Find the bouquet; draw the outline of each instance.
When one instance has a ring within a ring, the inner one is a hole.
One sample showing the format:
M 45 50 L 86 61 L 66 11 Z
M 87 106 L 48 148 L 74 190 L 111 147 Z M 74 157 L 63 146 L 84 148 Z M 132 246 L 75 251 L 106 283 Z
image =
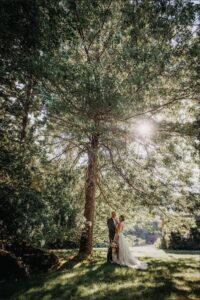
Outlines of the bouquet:
M 117 242 L 116 241 L 112 241 L 110 245 L 111 249 L 112 247 L 112 252 L 113 254 L 117 254 L 118 257 L 118 251 L 119 247 Z

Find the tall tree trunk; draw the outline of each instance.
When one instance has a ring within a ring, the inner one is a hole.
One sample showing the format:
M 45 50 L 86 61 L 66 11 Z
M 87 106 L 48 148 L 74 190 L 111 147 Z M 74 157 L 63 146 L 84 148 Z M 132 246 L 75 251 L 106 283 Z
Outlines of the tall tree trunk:
M 85 226 L 82 232 L 81 238 L 80 241 L 80 245 L 79 254 L 86 256 L 90 255 L 92 252 L 93 233 L 94 223 L 95 201 L 96 180 L 97 176 L 97 172 L 98 150 L 98 135 L 93 135 L 90 146 L 88 150 L 88 162 L 86 178 L 85 193 L 85 204 L 84 215 L 86 220 L 85 221 Z
M 21 144 L 25 141 L 27 132 L 28 120 L 28 116 L 30 108 L 31 99 L 32 91 L 32 80 L 31 78 L 28 80 L 26 94 L 26 98 L 24 99 L 23 108 L 22 128 L 21 130 L 20 141 Z

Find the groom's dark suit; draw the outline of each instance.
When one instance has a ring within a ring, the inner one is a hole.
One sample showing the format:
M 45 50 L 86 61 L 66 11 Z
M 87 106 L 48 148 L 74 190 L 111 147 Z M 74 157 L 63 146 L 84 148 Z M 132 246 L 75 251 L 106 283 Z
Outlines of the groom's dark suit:
M 110 219 L 107 219 L 107 224 L 109 231 L 109 238 L 110 244 L 113 240 L 115 235 L 117 223 L 117 221 L 112 218 L 108 218 Z M 112 261 L 112 250 L 111 246 L 109 246 L 107 255 L 107 259 L 108 263 L 110 261 Z

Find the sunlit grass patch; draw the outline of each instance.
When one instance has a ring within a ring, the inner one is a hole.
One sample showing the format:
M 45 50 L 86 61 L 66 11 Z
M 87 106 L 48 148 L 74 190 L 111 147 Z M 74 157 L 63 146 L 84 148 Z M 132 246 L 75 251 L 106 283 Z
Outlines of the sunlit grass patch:
M 72 300 L 85 299 L 97 300 L 108 299 L 120 300 L 124 299 L 133 300 L 168 300 L 172 299 L 182 300 L 186 299 L 193 300 L 199 299 L 200 290 L 199 289 L 200 282 L 198 260 L 198 254 L 181 258 L 180 255 L 170 254 L 170 260 L 163 257 L 140 258 L 148 263 L 149 267 L 147 271 L 137 270 L 106 263 L 106 251 L 95 251 L 92 260 L 80 262 L 72 258 L 77 252 L 65 251 L 59 253 L 63 262 L 60 269 L 52 271 L 47 274 L 39 275 L 29 280 L 13 283 L 1 283 L 0 287 L 1 291 L 1 295 L 0 299 L 35 300 L 43 300 L 68 299 Z

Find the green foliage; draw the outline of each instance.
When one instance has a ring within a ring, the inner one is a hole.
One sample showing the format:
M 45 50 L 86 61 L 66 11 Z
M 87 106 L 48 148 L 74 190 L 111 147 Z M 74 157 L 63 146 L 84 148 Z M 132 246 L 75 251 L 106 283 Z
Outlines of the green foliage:
M 81 217 L 78 223 L 77 219 L 80 210 L 78 205 L 79 193 L 73 191 L 78 183 L 77 182 L 78 175 L 70 173 L 67 168 L 59 169 L 54 164 L 44 163 L 38 163 L 39 155 L 37 147 L 29 146 L 26 152 L 16 144 L 12 145 L 5 144 L 5 140 L 1 140 L 1 154 L 0 158 L 1 172 L 0 190 L 1 192 L 0 216 L 1 224 L 1 235 L 5 239 L 11 239 L 25 240 L 37 245 L 43 246 L 49 242 L 53 242 L 58 239 L 77 239 L 79 234 L 78 227 L 81 222 Z
M 184 114 L 183 110 L 188 106 L 187 117 L 194 121 L 197 116 L 195 109 L 195 91 L 190 81 L 196 70 L 193 63 L 196 58 L 196 52 L 190 53 L 192 45 L 197 42 L 191 27 L 200 8 L 186 1 L 182 4 L 179 0 L 172 3 L 167 1 L 165 6 L 162 2 L 149 1 L 148 5 L 143 0 L 137 3 L 128 1 L 109 2 L 105 1 L 102 5 L 91 2 L 80 1 L 79 3 L 63 2 L 63 6 L 69 12 L 68 16 L 73 24 L 74 40 L 66 39 L 61 48 L 51 60 L 51 65 L 54 70 L 54 74 L 50 73 L 45 86 L 41 87 L 41 94 L 47 110 L 47 120 L 49 128 L 59 133 L 58 141 L 63 148 L 68 149 L 72 141 L 80 159 L 86 154 L 92 135 L 97 133 L 99 141 L 99 149 L 98 153 L 100 173 L 98 182 L 99 199 L 108 198 L 104 202 L 107 208 L 106 202 L 111 204 L 113 198 L 116 208 L 124 206 L 124 199 L 128 199 L 127 207 L 132 201 L 136 204 L 152 206 L 157 205 L 164 206 L 175 202 L 177 193 L 188 203 L 189 194 L 178 188 L 179 184 L 187 185 L 189 180 L 192 189 L 192 174 L 182 173 L 179 167 L 182 163 L 184 158 L 182 151 L 193 151 L 189 145 L 194 143 L 199 130 L 194 130 L 193 123 L 182 121 L 180 115 Z M 154 126 L 155 134 L 152 139 L 147 140 L 133 132 L 140 114 L 151 121 Z M 138 146 L 148 153 L 139 158 L 136 150 Z M 158 120 L 156 115 L 165 108 L 165 111 Z M 180 145 L 172 149 L 167 145 Z M 106 180 L 112 188 L 107 187 Z
M 199 250 L 200 248 L 200 229 L 197 220 L 191 215 L 172 213 L 171 218 L 172 219 L 169 218 L 163 222 L 162 233 L 159 246 L 164 249 L 193 250 Z
M 187 233 L 186 235 L 183 235 L 179 232 L 171 232 L 171 233 L 167 235 L 162 237 L 161 246 L 165 249 L 185 250 L 199 250 L 200 248 L 200 231 L 196 226 L 195 228 L 191 228 Z

